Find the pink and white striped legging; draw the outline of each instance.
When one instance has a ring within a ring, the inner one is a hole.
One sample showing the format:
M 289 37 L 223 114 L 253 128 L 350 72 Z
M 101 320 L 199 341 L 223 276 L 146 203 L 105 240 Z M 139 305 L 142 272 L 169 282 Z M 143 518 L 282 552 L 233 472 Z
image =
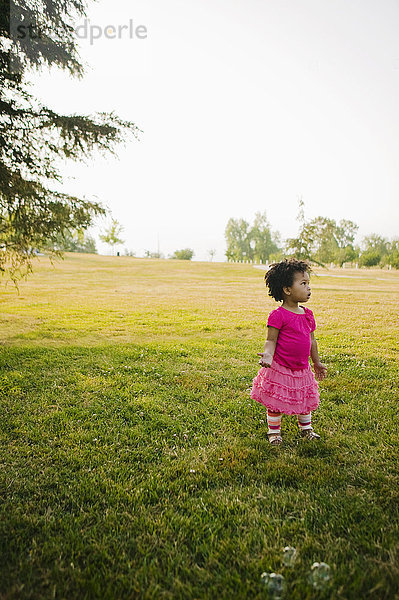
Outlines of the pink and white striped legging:
M 281 430 L 281 423 L 282 413 L 274 412 L 269 409 L 267 411 L 267 421 L 269 429 L 268 433 L 274 433 L 279 434 Z M 297 415 L 298 420 L 298 424 L 301 431 L 313 428 L 312 427 L 311 422 L 311 412 L 305 414 L 301 414 Z

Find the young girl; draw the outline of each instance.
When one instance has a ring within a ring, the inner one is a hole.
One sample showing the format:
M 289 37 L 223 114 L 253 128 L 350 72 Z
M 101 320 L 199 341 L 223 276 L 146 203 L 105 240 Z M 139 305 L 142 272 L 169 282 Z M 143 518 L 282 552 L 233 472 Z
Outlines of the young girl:
M 251 398 L 267 407 L 268 439 L 272 445 L 282 444 L 281 429 L 281 414 L 295 414 L 298 418 L 298 423 L 302 436 L 312 440 L 321 438 L 313 430 L 311 423 L 311 411 L 317 408 L 319 404 L 318 384 L 309 365 L 309 354 L 312 359 L 317 379 L 322 380 L 326 376 L 327 368 L 321 363 L 314 334 L 316 326 L 312 310 L 299 305 L 308 301 L 311 294 L 309 279 L 310 266 L 305 262 L 294 259 L 285 259 L 271 267 L 264 277 L 270 295 L 277 301 L 282 301 L 282 305 L 270 313 L 268 320 L 268 334 L 263 353 L 256 353 L 261 357 L 259 361 L 261 367 L 253 381 Z

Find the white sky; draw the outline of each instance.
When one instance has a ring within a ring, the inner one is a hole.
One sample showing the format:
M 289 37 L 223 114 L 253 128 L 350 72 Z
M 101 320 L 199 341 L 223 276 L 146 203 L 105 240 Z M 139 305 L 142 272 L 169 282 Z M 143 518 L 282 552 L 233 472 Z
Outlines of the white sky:
M 124 248 L 135 251 L 137 256 L 157 249 L 159 235 L 160 250 L 167 256 L 177 249 L 193 247 L 196 260 L 209 260 L 208 249 L 217 249 L 215 260 L 225 260 L 224 230 L 229 218 L 243 218 L 252 223 L 257 211 L 266 211 L 273 230 L 279 230 L 283 238 L 296 235 L 298 196 L 304 199 L 306 217 L 323 216 L 351 219 L 360 226 L 358 239 L 372 232 L 391 237 L 399 235 L 399 0 L 144 0 L 101 0 L 89 6 L 89 25 L 121 25 L 133 22 L 147 27 L 148 39 L 130 39 L 125 31 L 122 39 L 81 40 L 81 57 L 88 66 L 81 82 L 55 70 L 34 78 L 34 92 L 51 107 L 67 114 L 92 114 L 97 111 L 114 111 L 123 118 L 134 121 L 143 131 L 140 137 L 119 148 L 119 159 L 97 157 L 86 165 L 66 166 L 65 191 L 100 200 L 124 226 Z M 110 253 L 107 246 L 98 241 L 99 253 Z M 100 221 L 94 232 L 96 236 L 106 223 Z

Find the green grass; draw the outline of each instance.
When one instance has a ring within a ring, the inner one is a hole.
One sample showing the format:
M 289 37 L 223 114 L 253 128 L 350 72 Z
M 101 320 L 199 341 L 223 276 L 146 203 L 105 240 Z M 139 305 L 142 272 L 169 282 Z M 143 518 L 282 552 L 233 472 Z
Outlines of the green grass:
M 300 440 L 294 417 L 283 418 L 284 448 L 271 447 L 266 438 L 266 410 L 248 397 L 258 366 L 256 352 L 263 350 L 267 314 L 276 305 L 265 293 L 262 271 L 253 266 L 69 255 L 53 269 L 43 257 L 31 278 L 20 286 L 20 296 L 9 285 L 1 294 L 1 454 L 0 599 L 259 599 L 268 597 L 259 577 L 264 570 L 283 573 L 287 581 L 287 599 L 304 600 L 320 598 L 399 599 L 398 448 L 399 321 L 397 317 L 399 274 L 380 270 L 344 272 L 356 278 L 338 278 L 335 271 L 312 277 L 313 295 L 309 306 L 315 312 L 320 355 L 329 368 L 329 376 L 321 385 L 321 403 L 312 420 L 322 439 L 318 444 Z M 334 574 L 332 585 L 323 592 L 314 591 L 307 579 L 313 561 L 327 561 Z M 282 566 L 282 547 L 293 544 L 300 554 L 295 570 Z

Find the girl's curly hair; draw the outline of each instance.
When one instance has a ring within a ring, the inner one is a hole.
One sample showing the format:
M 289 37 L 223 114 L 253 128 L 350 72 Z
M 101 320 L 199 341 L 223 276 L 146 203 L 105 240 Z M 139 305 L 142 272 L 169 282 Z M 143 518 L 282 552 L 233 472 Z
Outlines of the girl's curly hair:
M 311 273 L 311 267 L 307 262 L 298 260 L 294 258 L 286 259 L 272 265 L 265 275 L 265 280 L 266 286 L 269 290 L 269 295 L 273 297 L 276 301 L 282 301 L 284 298 L 283 288 L 292 286 L 294 279 L 294 274 L 298 272 L 302 273 L 306 272 Z

